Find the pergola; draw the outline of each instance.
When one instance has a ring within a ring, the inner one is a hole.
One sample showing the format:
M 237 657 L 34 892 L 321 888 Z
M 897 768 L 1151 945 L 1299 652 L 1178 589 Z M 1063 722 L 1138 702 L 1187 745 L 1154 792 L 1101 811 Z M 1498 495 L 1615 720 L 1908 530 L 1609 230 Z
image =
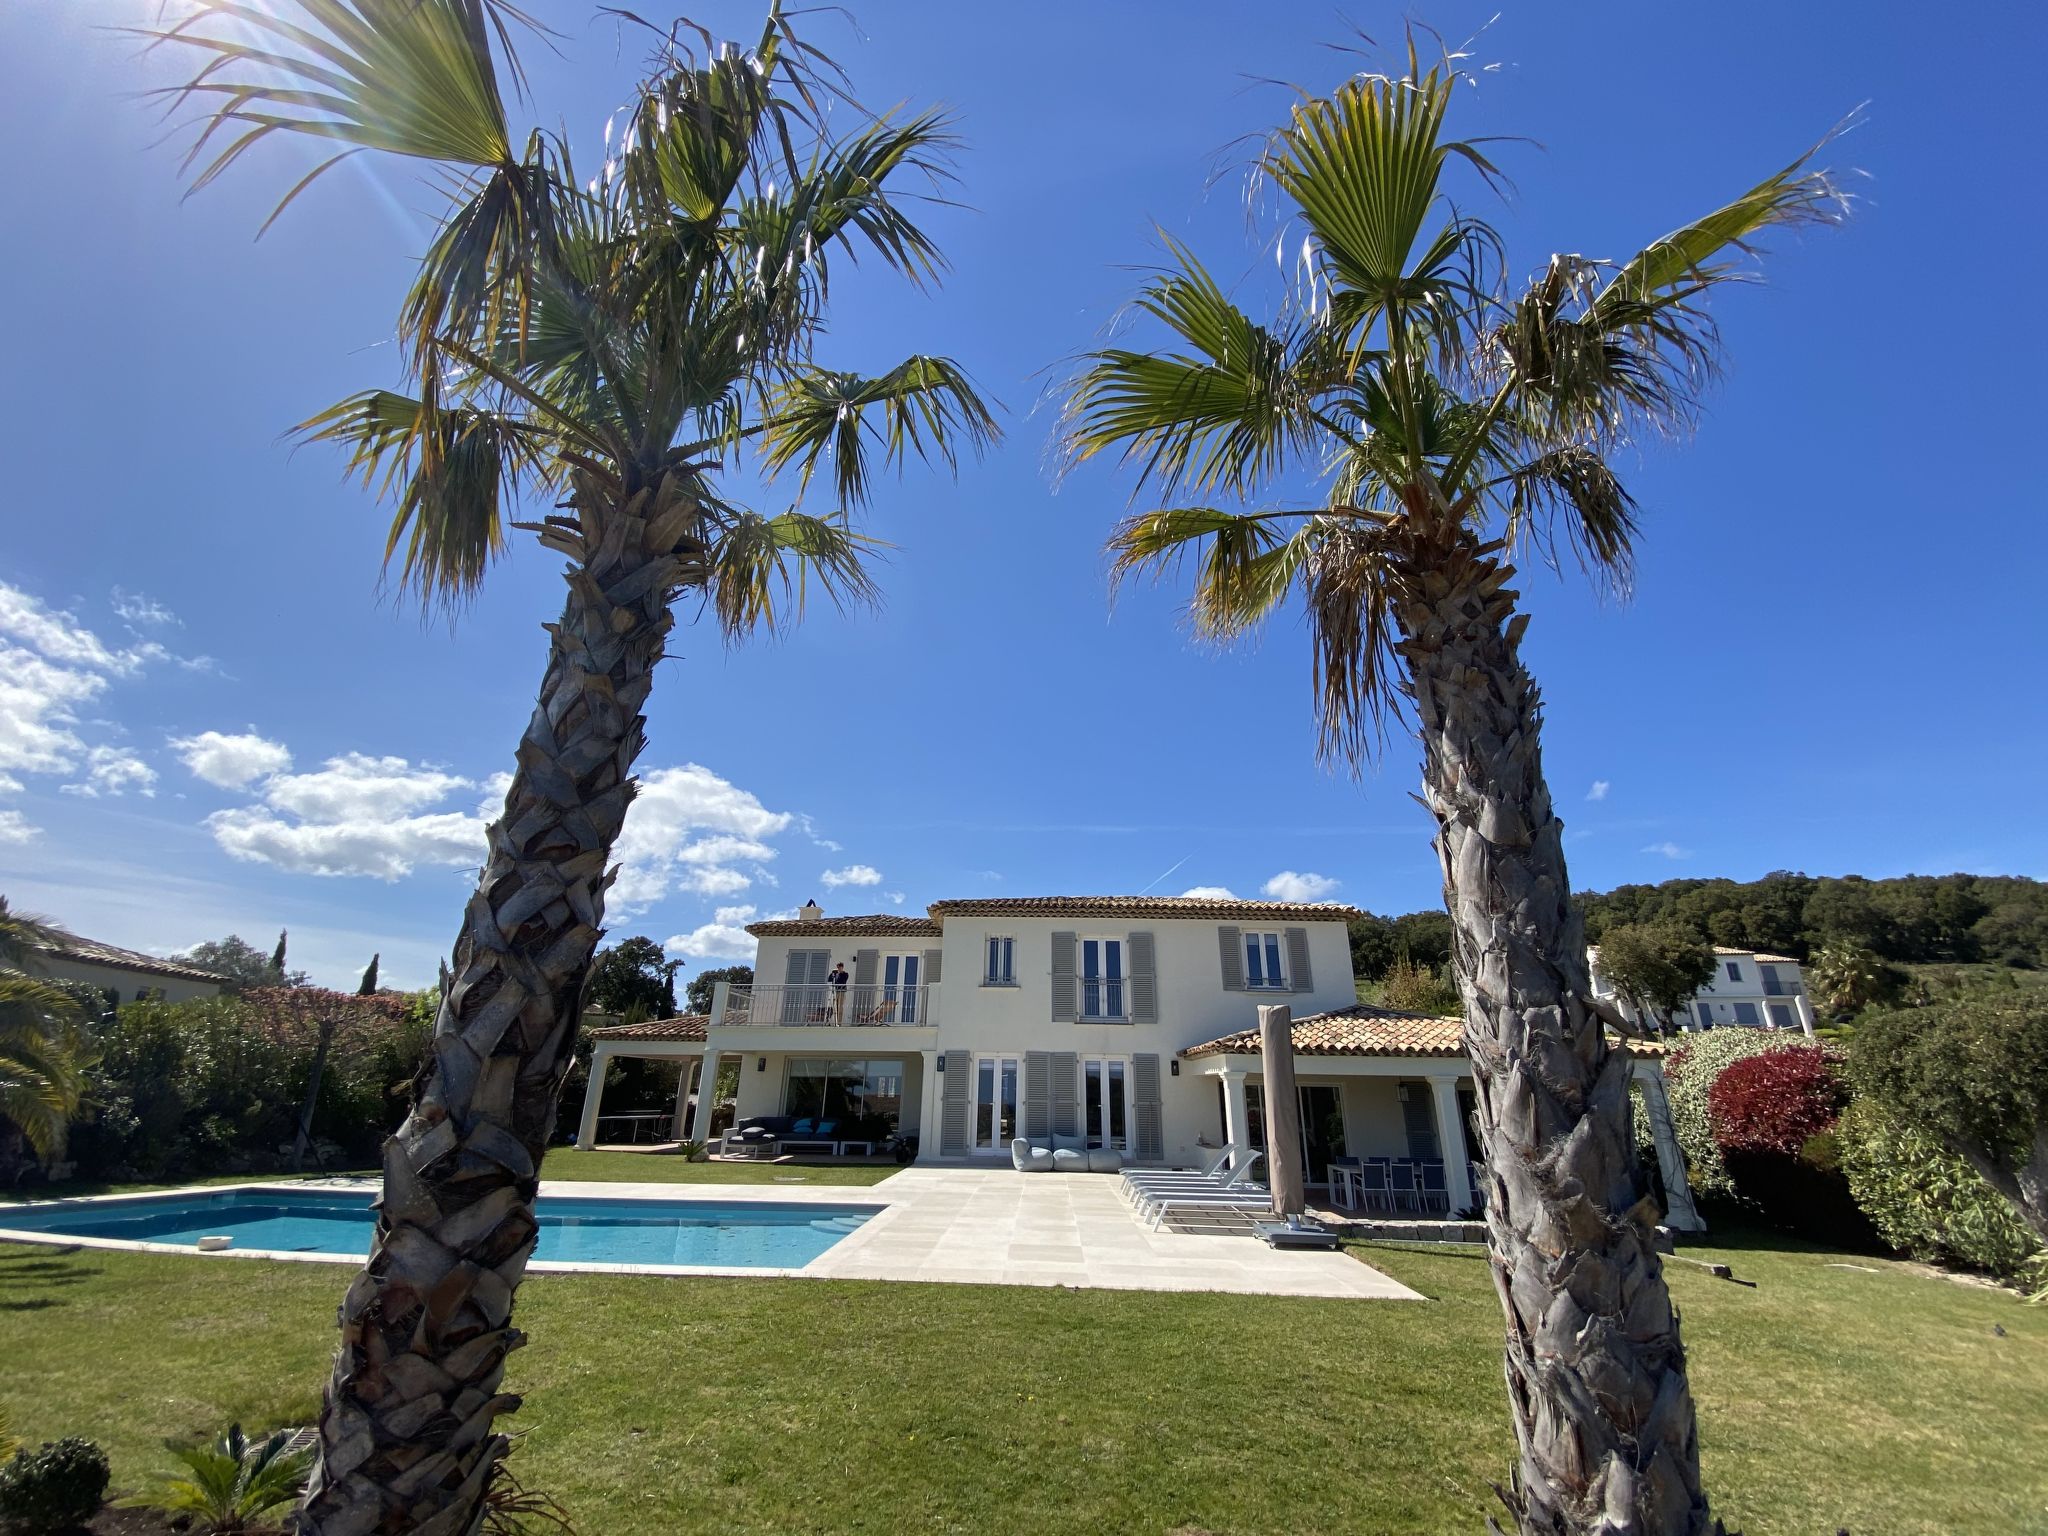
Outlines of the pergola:
M 681 1060 L 683 1064 L 671 1126 L 672 1139 L 685 1140 L 686 1130 L 702 1140 L 709 1126 L 710 1098 L 716 1085 L 699 1082 L 709 1019 L 707 1014 L 691 1014 L 633 1024 L 610 1026 L 591 1031 L 594 1047 L 576 1143 L 579 1148 L 589 1149 L 596 1144 L 605 1079 L 613 1058 Z M 694 1085 L 699 1102 L 695 1126 L 686 1123 Z

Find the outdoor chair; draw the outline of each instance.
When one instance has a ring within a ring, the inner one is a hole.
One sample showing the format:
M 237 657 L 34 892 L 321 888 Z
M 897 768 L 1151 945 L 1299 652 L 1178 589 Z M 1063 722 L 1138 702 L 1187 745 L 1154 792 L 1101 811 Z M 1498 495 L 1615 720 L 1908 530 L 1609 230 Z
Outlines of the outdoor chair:
M 1394 1205 L 1402 1209 L 1415 1209 L 1419 1207 L 1420 1191 L 1416 1177 L 1416 1169 L 1412 1162 L 1404 1160 L 1391 1164 L 1388 1170 L 1390 1189 Z
M 1356 1172 L 1361 1203 L 1366 1210 L 1392 1210 L 1393 1199 L 1388 1165 L 1377 1158 L 1364 1161 Z
M 1420 1164 L 1422 1205 L 1425 1209 L 1449 1212 L 1449 1200 L 1444 1163 L 1431 1161 Z

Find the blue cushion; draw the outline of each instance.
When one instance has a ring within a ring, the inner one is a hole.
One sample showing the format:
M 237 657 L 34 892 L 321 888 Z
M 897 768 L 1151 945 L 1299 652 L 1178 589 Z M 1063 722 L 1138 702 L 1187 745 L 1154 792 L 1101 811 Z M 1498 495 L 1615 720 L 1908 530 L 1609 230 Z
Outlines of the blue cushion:
M 1055 1171 L 1072 1173 L 1086 1172 L 1088 1168 L 1088 1160 L 1086 1151 L 1061 1146 L 1052 1153 L 1052 1164 Z
M 796 1135 L 808 1134 L 812 1127 L 812 1121 L 808 1118 L 804 1118 L 795 1121 L 790 1128 L 791 1134 Z
M 1112 1148 L 1094 1148 L 1087 1152 L 1087 1170 L 1093 1173 L 1115 1173 L 1121 1170 L 1123 1163 L 1122 1153 Z
M 1046 1149 L 1032 1147 L 1025 1138 L 1016 1138 L 1011 1145 L 1013 1165 L 1017 1171 L 1048 1171 L 1053 1165 L 1053 1153 Z
M 1051 1139 L 1051 1145 L 1055 1151 L 1074 1151 L 1086 1153 L 1087 1147 L 1085 1136 L 1054 1134 Z

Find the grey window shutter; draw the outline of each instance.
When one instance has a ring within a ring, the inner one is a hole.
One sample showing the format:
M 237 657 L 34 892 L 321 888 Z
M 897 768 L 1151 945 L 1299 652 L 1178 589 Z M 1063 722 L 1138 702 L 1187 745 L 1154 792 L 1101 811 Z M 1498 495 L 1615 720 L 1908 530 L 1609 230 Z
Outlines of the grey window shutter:
M 1051 1052 L 1026 1052 L 1024 1060 L 1024 1104 L 1021 1130 L 1024 1136 L 1040 1145 L 1051 1133 Z
M 1133 1116 L 1135 1121 L 1135 1156 L 1141 1160 L 1160 1160 L 1163 1156 L 1163 1127 L 1160 1062 L 1157 1054 L 1137 1054 L 1132 1057 Z
M 1060 1135 L 1079 1135 L 1082 1131 L 1079 1095 L 1079 1058 L 1076 1052 L 1051 1052 L 1050 1072 L 1053 1133 Z
M 857 989 L 870 989 L 876 984 L 879 965 L 879 951 L 874 949 L 861 949 L 856 952 L 852 981 Z
M 788 1023 L 803 1022 L 824 1008 L 824 989 L 830 961 L 829 951 L 811 950 L 791 950 L 787 956 L 785 988 L 781 1012 L 783 1021 Z
M 967 1149 L 967 1135 L 972 1066 L 971 1053 L 963 1050 L 943 1052 L 944 1082 L 941 1095 L 940 1155 L 963 1155 Z
M 1158 1019 L 1158 1000 L 1154 935 L 1149 932 L 1132 932 L 1127 937 L 1128 962 L 1131 996 L 1131 1018 L 1133 1023 L 1155 1023 Z
M 1428 1084 L 1416 1082 L 1406 1082 L 1401 1085 L 1405 1095 L 1401 1100 L 1404 1128 L 1410 1158 L 1434 1161 L 1442 1156 L 1436 1127 L 1432 1093 Z
M 808 983 L 810 958 L 814 951 L 793 950 L 787 955 L 785 983 L 790 986 L 801 986 Z
M 1314 990 L 1307 929 L 1300 927 L 1291 927 L 1283 930 L 1288 959 L 1290 992 L 1310 992 Z
M 941 980 L 942 958 L 942 949 L 933 948 L 922 951 L 921 982 L 927 985 L 938 984 Z
M 1223 990 L 1245 991 L 1244 957 L 1240 928 L 1233 926 L 1221 926 L 1218 930 Z
M 1075 1022 L 1078 1014 L 1078 990 L 1076 980 L 1076 935 L 1071 932 L 1056 932 L 1051 935 L 1051 1009 L 1053 1022 Z

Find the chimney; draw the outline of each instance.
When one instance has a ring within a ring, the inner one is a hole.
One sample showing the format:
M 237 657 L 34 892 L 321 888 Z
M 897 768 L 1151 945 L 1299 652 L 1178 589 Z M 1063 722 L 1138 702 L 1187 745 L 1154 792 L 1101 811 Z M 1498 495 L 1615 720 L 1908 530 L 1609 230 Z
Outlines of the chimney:
M 822 919 L 825 911 L 814 900 L 808 900 L 798 913 L 800 920 L 813 922 Z

